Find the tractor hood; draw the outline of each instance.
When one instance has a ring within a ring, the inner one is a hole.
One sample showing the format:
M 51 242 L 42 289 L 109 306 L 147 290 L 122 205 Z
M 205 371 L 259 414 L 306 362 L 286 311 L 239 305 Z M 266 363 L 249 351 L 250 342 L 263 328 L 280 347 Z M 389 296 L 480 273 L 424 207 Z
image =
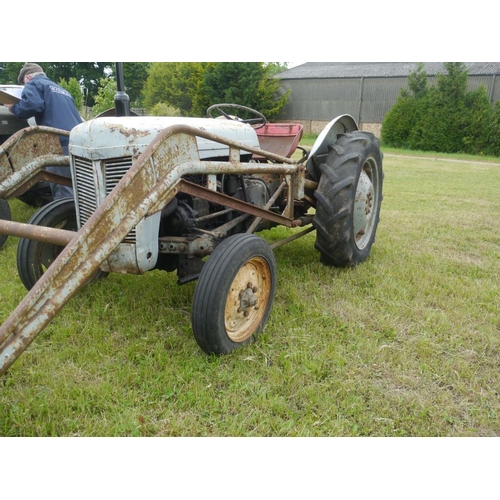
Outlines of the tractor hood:
M 250 125 L 236 121 L 224 119 L 200 118 L 165 117 L 129 117 L 103 117 L 84 122 L 77 126 L 71 131 L 69 151 L 71 155 L 89 158 L 93 160 L 121 157 L 125 155 L 136 157 L 141 154 L 157 135 L 161 131 L 173 125 L 188 125 L 217 135 L 227 139 L 240 142 L 251 147 L 259 147 L 259 142 L 256 132 Z M 203 138 L 198 137 L 197 142 L 201 159 L 221 157 L 227 157 L 229 149 L 226 145 Z

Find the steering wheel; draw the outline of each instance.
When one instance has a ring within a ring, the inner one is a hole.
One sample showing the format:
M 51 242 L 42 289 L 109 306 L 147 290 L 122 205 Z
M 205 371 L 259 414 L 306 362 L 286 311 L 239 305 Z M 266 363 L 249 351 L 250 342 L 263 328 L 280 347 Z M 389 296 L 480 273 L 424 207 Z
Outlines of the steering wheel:
M 213 111 L 218 111 L 220 115 L 230 120 L 234 120 L 250 124 L 257 130 L 265 126 L 267 122 L 267 120 L 265 116 L 259 112 L 251 108 L 242 105 L 229 103 L 222 103 L 220 104 L 215 104 L 211 106 L 207 109 L 207 116 L 211 118 L 215 118 L 212 114 Z M 251 114 L 256 115 L 256 118 L 242 119 L 236 116 L 227 114 L 222 108 L 226 108 L 246 111 Z

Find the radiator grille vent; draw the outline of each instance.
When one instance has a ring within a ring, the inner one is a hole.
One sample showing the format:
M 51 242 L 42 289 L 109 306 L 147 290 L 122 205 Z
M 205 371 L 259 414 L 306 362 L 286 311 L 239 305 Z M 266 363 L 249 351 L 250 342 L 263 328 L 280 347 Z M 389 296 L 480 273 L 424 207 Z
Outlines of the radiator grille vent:
M 132 164 L 132 157 L 125 157 L 93 162 L 89 159 L 78 157 L 74 157 L 76 188 L 76 195 L 78 203 L 80 225 L 83 226 L 108 194 L 109 194 L 128 171 Z M 135 227 L 123 241 L 127 243 L 135 243 L 136 239 Z

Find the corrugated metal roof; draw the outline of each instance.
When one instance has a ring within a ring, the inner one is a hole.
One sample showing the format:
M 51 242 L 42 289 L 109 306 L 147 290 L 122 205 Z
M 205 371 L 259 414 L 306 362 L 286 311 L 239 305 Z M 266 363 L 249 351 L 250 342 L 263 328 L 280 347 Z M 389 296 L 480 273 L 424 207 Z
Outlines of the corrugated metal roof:
M 373 77 L 406 77 L 412 72 L 416 70 L 418 63 L 414 62 L 310 62 L 294 67 L 275 76 L 284 80 L 293 79 L 348 78 Z M 469 75 L 491 75 L 496 74 L 500 75 L 500 62 L 465 62 Z M 442 62 L 427 62 L 424 66 L 428 76 L 433 76 L 439 73 L 446 73 Z

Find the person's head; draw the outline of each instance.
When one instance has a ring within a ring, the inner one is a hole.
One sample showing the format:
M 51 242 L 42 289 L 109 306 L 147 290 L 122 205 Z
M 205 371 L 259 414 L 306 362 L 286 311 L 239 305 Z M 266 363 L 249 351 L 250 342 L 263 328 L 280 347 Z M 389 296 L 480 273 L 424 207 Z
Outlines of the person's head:
M 19 84 L 23 85 L 29 82 L 32 78 L 38 74 L 45 74 L 41 66 L 35 63 L 26 63 L 22 68 L 19 73 L 18 80 Z

